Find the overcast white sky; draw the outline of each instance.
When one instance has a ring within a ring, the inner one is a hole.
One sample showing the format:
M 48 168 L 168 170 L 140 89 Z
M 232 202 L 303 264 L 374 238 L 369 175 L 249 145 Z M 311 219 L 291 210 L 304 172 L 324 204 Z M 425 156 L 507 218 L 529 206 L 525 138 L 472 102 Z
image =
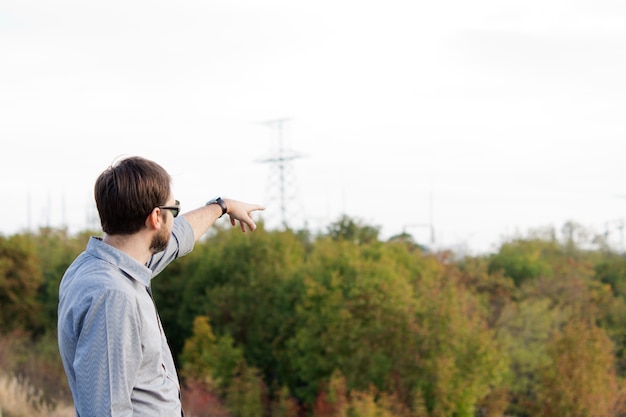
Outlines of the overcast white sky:
M 380 228 L 383 239 L 404 231 L 429 244 L 428 224 L 433 223 L 437 247 L 463 247 L 471 252 L 491 251 L 508 235 L 550 225 L 558 229 L 569 219 L 600 233 L 609 225 L 613 242 L 620 243 L 619 225 L 626 215 L 626 117 L 626 4 L 622 1 L 490 0 L 398 1 L 293 0 L 155 1 L 6 0 L 0 3 L 0 120 L 2 199 L 0 206 L 0 234 L 6 235 L 45 225 L 66 225 L 73 231 L 96 226 L 92 192 L 96 176 L 120 155 L 141 155 L 158 161 L 173 175 L 176 196 L 188 210 L 217 195 L 265 204 L 268 227 L 281 222 L 281 208 L 275 166 L 257 161 L 278 156 L 278 129 L 265 122 L 286 118 L 282 139 L 287 154 L 300 156 L 287 166 L 288 223 L 321 231 L 343 213 Z

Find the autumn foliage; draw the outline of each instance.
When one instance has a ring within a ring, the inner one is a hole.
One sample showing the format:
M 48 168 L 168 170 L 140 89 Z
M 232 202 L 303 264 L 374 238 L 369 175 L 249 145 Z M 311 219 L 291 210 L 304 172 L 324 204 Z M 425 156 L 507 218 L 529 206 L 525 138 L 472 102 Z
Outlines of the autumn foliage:
M 567 224 L 568 232 L 561 239 L 555 231 L 508 239 L 492 254 L 460 257 L 449 251 L 431 251 L 405 234 L 381 242 L 377 228 L 343 216 L 324 233 L 314 236 L 308 231 L 267 231 L 262 224 L 254 234 L 219 227 L 197 244 L 194 251 L 166 269 L 153 283 L 156 302 L 183 381 L 183 402 L 189 415 L 197 417 L 446 417 L 554 416 L 617 417 L 626 416 L 626 257 L 597 242 L 572 240 L 574 224 Z M 0 364 L 7 373 L 40 382 L 43 390 L 59 389 L 35 372 L 44 368 L 49 375 L 62 375 L 55 344 L 55 311 L 58 283 L 65 268 L 84 247 L 88 234 L 70 236 L 62 231 L 45 229 L 37 233 L 0 238 L 0 327 L 5 335 L 0 344 Z M 18 353 L 9 347 L 16 331 L 27 353 Z

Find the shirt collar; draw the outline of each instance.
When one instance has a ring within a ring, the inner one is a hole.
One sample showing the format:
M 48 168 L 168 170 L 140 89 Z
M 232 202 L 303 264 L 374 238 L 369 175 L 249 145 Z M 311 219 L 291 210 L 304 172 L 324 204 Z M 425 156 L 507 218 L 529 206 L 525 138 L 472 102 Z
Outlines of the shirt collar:
M 86 251 L 96 257 L 115 266 L 132 278 L 148 288 L 150 287 L 150 282 L 152 275 L 152 270 L 139 262 L 124 252 L 108 244 L 103 242 L 101 238 L 92 236 L 89 240 L 87 246 Z

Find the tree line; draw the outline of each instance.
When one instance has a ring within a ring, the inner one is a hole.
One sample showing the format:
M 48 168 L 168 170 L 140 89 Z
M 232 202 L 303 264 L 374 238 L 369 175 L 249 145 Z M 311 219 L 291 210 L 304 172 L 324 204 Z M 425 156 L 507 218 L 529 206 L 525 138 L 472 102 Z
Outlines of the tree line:
M 256 233 L 244 234 L 229 228 L 216 227 L 190 254 L 172 264 L 152 282 L 154 295 L 185 389 L 182 397 L 188 412 L 195 416 L 272 417 L 371 417 L 578 416 L 626 416 L 626 257 L 599 243 L 592 248 L 575 240 L 577 226 L 569 223 L 562 239 L 552 232 L 538 232 L 507 240 L 492 254 L 458 257 L 447 251 L 432 252 L 404 233 L 382 242 L 376 227 L 345 216 L 330 225 L 325 233 L 314 235 L 306 230 L 266 230 L 261 223 Z M 25 373 L 32 379 L 47 380 L 36 372 L 42 368 L 55 377 L 63 374 L 54 352 L 59 279 L 93 232 L 70 235 L 63 230 L 41 228 L 39 232 L 0 237 L 0 328 L 5 340 L 23 340 L 41 359 L 28 371 L 26 355 L 15 358 L 0 346 L 0 363 L 12 358 L 11 370 Z

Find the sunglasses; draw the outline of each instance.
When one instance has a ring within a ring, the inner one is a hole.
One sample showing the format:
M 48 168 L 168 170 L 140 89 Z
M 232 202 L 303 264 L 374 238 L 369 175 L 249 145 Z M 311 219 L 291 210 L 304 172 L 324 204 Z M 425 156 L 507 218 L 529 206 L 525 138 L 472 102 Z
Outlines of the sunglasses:
M 173 206 L 159 206 L 157 207 L 161 209 L 170 210 L 172 213 L 174 218 L 177 217 L 180 211 L 180 202 L 177 200 L 175 200 L 175 205 Z

